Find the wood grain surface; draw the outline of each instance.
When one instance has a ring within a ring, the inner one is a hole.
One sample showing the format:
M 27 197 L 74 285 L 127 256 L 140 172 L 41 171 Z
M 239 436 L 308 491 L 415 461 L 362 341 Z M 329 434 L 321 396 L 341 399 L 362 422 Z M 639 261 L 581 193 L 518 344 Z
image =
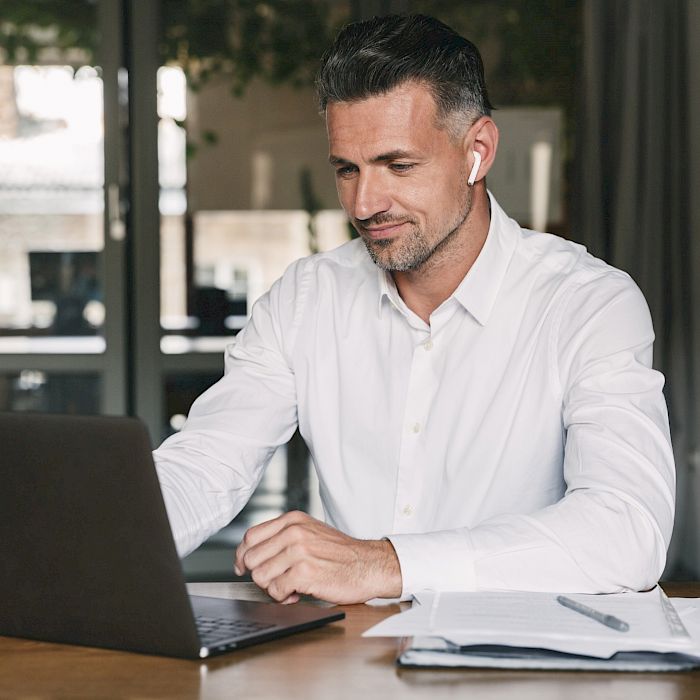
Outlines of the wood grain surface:
M 363 639 L 360 633 L 401 608 L 397 604 L 378 607 L 363 605 L 345 606 L 346 620 L 322 628 L 211 659 L 206 663 L 0 637 L 0 698 L 135 698 L 247 698 L 362 698 L 428 698 L 459 697 L 481 700 L 595 700 L 599 699 L 642 700 L 697 700 L 700 696 L 700 673 L 644 674 L 478 670 L 418 670 L 398 669 L 395 664 L 397 642 L 391 639 Z M 189 589 L 195 594 L 252 599 L 265 599 L 251 584 L 192 584 Z M 700 597 L 700 583 L 663 585 L 671 596 Z

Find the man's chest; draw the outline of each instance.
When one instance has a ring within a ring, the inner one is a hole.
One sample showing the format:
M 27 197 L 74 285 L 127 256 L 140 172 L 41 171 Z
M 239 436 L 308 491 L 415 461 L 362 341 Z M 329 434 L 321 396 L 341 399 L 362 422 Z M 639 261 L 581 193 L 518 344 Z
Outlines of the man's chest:
M 492 512 L 546 504 L 541 501 L 562 495 L 563 431 L 561 421 L 561 398 L 553 388 L 548 329 L 531 324 L 525 326 L 497 316 L 485 328 L 464 312 L 443 326 L 421 331 L 406 324 L 402 318 L 384 319 L 384 328 L 363 328 L 309 347 L 305 360 L 296 369 L 300 429 L 310 444 L 320 476 L 336 500 L 370 501 L 376 507 L 392 502 L 391 532 L 427 527 L 454 526 L 454 517 L 482 518 Z

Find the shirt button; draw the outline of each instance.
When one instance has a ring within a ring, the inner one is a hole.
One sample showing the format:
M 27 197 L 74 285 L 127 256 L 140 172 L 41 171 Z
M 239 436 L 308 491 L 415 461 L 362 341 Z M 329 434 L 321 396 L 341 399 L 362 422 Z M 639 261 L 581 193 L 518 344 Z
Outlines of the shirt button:
M 425 342 L 423 346 L 426 351 L 431 351 L 434 345 L 432 340 L 429 340 Z
M 405 505 L 402 511 L 403 515 L 408 517 L 412 515 L 413 513 L 413 508 L 410 504 L 406 504 L 408 505 Z
M 420 423 L 416 422 L 412 427 L 412 432 L 417 434 L 418 433 L 420 432 L 421 428 L 421 427 Z

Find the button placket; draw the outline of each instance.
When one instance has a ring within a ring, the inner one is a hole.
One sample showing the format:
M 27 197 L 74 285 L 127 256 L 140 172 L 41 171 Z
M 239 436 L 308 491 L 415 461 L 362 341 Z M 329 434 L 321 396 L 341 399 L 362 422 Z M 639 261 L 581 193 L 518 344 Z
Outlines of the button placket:
M 400 448 L 394 516 L 395 532 L 403 532 L 411 531 L 419 525 L 412 520 L 423 489 L 423 479 L 428 476 L 417 466 L 418 455 L 422 453 L 423 447 L 422 443 L 425 423 L 430 407 L 430 397 L 432 393 L 429 389 L 433 362 L 425 350 L 425 341 L 416 343 L 413 351 L 404 411 L 403 432 Z

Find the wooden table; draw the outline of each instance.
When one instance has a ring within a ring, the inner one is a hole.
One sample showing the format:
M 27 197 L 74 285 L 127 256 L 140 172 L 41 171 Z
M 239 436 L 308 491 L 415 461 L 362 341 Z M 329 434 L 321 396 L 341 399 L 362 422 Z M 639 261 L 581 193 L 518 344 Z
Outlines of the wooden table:
M 367 699 L 464 697 L 479 700 L 510 698 L 521 700 L 583 700 L 610 699 L 629 700 L 697 700 L 700 696 L 700 673 L 642 674 L 476 670 L 428 670 L 398 669 L 395 665 L 396 640 L 360 638 L 362 632 L 385 617 L 399 611 L 399 605 L 377 607 L 358 605 L 345 607 L 346 621 L 212 659 L 205 663 L 0 637 L 0 698 L 162 698 L 303 698 L 354 698 Z M 191 593 L 261 599 L 260 593 L 249 584 L 190 584 Z M 700 584 L 667 584 L 663 586 L 671 596 L 700 596 Z

